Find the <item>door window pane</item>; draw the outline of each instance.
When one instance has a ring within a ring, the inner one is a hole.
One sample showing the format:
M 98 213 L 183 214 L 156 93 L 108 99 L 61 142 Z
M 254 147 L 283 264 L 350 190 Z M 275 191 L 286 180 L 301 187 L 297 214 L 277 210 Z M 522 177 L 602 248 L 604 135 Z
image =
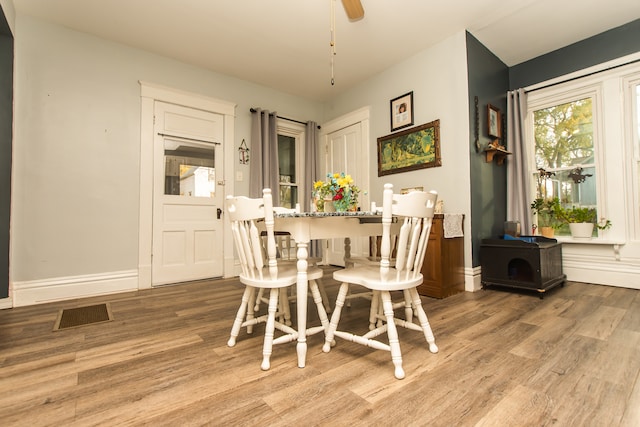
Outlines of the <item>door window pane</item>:
M 215 150 L 213 144 L 177 141 L 166 139 L 164 152 L 165 164 L 165 195 L 177 195 L 191 197 L 204 197 L 211 198 L 215 196 L 215 169 L 214 164 Z

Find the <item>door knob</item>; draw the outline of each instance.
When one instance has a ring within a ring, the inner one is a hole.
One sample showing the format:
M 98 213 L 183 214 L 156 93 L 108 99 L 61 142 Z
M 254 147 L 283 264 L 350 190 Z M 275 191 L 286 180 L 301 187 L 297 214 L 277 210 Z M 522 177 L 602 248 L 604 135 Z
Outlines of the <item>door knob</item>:
M 217 219 L 221 219 L 222 211 L 222 209 L 221 208 L 217 208 Z

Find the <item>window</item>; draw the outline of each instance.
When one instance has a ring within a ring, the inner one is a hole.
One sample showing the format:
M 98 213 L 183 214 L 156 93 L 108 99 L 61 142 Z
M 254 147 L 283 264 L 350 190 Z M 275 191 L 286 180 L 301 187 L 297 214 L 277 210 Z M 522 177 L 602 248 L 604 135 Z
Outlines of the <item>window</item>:
M 205 197 L 210 198 L 215 196 L 214 144 L 188 142 L 165 139 L 164 155 L 165 161 L 165 195 L 175 195 L 191 197 Z
M 535 163 L 536 196 L 545 199 L 558 198 L 564 208 L 585 207 L 597 209 L 597 193 L 596 185 L 598 176 L 595 158 L 593 111 L 594 97 L 590 96 L 566 102 L 555 103 L 533 111 L 533 123 Z M 569 234 L 568 227 L 566 226 L 555 232 L 560 235 Z
M 564 208 L 583 207 L 596 209 L 597 217 L 611 220 L 613 227 L 605 231 L 595 230 L 594 235 L 605 242 L 635 240 L 640 239 L 640 130 L 640 64 L 617 65 L 621 62 L 599 65 L 600 70 L 583 70 L 584 77 L 575 75 L 565 76 L 568 81 L 561 83 L 552 82 L 547 88 L 530 89 L 528 94 L 527 139 L 530 156 L 529 175 L 533 181 L 531 200 L 538 196 L 545 198 L 558 198 Z M 559 236 L 569 236 L 569 228 L 565 225 L 555 232 Z M 541 178 L 541 169 L 545 176 Z
M 305 189 L 299 184 L 303 182 L 303 176 L 304 146 L 305 126 L 283 119 L 278 119 L 278 146 L 280 206 L 290 208 L 295 208 L 296 204 L 301 202 L 305 196 Z

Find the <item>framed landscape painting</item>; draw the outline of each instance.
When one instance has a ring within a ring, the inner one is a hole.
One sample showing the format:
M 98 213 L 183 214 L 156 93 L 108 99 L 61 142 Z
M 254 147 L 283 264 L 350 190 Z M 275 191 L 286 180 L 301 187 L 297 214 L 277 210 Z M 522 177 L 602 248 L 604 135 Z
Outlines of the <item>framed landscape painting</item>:
M 377 139 L 378 151 L 378 176 L 404 172 L 425 168 L 441 166 L 439 128 L 439 119 L 431 122 Z

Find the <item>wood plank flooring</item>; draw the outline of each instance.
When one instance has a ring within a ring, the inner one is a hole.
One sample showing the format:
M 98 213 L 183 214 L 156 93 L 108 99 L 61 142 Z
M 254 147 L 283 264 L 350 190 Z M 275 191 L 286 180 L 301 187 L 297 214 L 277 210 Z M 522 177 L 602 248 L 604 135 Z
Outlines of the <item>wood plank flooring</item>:
M 389 354 L 340 340 L 328 355 L 321 351 L 322 335 L 310 336 L 306 369 L 296 367 L 295 343 L 274 346 L 271 370 L 260 371 L 263 325 L 257 326 L 251 336 L 242 331 L 235 348 L 225 346 L 242 290 L 238 281 L 229 279 L 191 283 L 129 293 L 26 307 L 0 311 L 0 418 L 3 426 L 54 426 L 127 425 L 358 426 L 362 425 L 453 426 L 640 426 L 640 291 L 572 282 L 548 293 L 542 301 L 536 295 L 494 290 L 460 294 L 441 300 L 422 297 L 440 350 L 431 355 L 421 333 L 401 329 L 400 334 L 406 379 L 395 380 Z M 53 332 L 59 309 L 109 302 L 114 321 Z M 351 308 L 345 308 L 341 325 L 357 332 L 367 329 L 368 303 L 364 300 L 353 300 Z M 335 298 L 337 287 L 328 268 L 323 281 L 331 298 Z M 312 310 L 308 322 L 317 324 L 317 317 Z

